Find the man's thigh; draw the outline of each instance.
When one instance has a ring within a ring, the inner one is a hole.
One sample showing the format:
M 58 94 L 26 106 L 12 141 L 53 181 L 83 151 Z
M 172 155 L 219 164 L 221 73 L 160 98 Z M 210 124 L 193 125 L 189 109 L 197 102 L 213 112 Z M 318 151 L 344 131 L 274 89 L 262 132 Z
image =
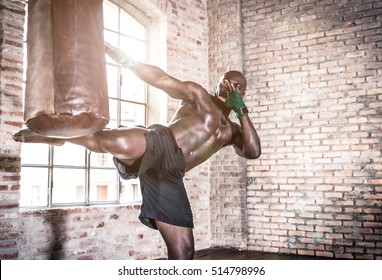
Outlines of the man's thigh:
M 124 163 L 129 164 L 133 163 L 136 159 L 140 158 L 145 153 L 146 147 L 146 141 L 145 134 L 147 131 L 147 129 L 134 127 L 136 128 L 121 128 L 115 129 L 105 130 L 98 132 L 93 136 L 95 141 L 96 141 L 103 151 L 111 154 L 116 157 Z

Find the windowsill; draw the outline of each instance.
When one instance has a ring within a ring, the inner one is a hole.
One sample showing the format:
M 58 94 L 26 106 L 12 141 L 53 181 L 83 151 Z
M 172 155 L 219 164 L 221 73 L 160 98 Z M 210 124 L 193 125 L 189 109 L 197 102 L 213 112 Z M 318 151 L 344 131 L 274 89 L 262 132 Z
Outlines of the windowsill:
M 80 205 L 68 205 L 48 207 L 21 207 L 19 208 L 21 213 L 45 212 L 56 211 L 70 212 L 76 209 L 81 210 L 79 209 L 104 208 L 130 208 L 133 210 L 140 210 L 141 208 L 141 203 L 142 202 L 138 201 L 137 202 L 118 204 L 116 203 L 104 204 Z

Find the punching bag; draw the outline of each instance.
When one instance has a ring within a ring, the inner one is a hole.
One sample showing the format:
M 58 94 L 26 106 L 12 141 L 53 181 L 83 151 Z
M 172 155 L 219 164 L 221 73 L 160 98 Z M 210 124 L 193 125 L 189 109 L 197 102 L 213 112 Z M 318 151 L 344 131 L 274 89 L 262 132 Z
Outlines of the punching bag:
M 109 113 L 106 78 L 106 68 L 103 29 L 103 13 L 102 0 L 28 0 L 27 63 L 27 76 L 25 93 L 24 116 L 25 123 L 31 130 L 46 136 L 64 138 L 70 138 L 87 135 L 100 130 L 109 122 Z

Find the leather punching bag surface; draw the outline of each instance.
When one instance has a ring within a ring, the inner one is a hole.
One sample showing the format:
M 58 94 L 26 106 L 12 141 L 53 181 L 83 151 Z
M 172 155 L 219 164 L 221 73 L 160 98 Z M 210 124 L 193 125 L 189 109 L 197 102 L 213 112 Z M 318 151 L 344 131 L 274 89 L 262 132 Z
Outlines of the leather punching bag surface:
M 27 65 L 27 74 L 24 119 L 27 126 L 36 132 L 51 137 L 69 138 L 87 135 L 100 130 L 108 123 L 109 115 L 106 76 L 106 69 L 103 30 L 103 15 L 102 0 L 28 0 Z

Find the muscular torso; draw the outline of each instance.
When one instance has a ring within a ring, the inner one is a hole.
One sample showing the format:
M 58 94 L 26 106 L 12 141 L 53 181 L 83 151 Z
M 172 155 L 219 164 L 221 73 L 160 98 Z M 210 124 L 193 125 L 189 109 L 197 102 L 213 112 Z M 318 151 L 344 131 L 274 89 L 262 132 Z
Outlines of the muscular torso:
M 170 123 L 169 126 L 173 133 L 179 148 L 181 148 L 185 157 L 186 165 L 185 171 L 189 170 L 208 159 L 213 154 L 216 152 L 230 141 L 232 137 L 232 129 L 229 121 L 224 121 L 223 113 L 219 110 L 218 106 L 213 101 L 212 97 L 207 93 L 200 98 L 197 98 L 195 103 L 188 103 L 182 102 Z

